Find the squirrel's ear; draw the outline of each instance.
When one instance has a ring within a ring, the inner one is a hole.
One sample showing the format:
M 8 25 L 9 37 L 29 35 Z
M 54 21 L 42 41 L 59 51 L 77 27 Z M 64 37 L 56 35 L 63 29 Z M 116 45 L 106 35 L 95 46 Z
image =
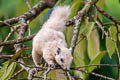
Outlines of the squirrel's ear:
M 57 48 L 57 55 L 59 55 L 61 51 L 61 49 L 59 48 Z

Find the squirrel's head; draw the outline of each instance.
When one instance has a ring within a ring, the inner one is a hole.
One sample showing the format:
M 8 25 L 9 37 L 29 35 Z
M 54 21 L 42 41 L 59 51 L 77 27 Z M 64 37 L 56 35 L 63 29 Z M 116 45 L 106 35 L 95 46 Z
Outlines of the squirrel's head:
M 55 56 L 56 63 L 57 62 L 63 69 L 68 70 L 69 70 L 72 63 L 73 58 L 71 52 L 68 48 L 64 47 L 60 48 L 57 48 Z

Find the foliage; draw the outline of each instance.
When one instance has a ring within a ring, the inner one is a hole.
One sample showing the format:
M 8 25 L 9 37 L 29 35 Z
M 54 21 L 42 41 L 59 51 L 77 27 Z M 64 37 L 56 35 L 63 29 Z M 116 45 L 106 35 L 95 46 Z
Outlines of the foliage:
M 118 64 L 118 61 L 116 53 L 117 53 L 117 48 L 120 53 L 120 45 L 119 47 L 120 41 L 120 26 L 118 25 L 116 28 L 116 25 L 110 20 L 97 11 L 97 9 L 93 6 L 86 15 L 83 19 L 82 22 L 79 33 L 77 44 L 75 48 L 74 55 L 74 59 L 71 67 L 74 68 L 86 65 L 99 64 Z M 0 20 L 3 21 L 20 15 L 24 13 L 29 10 L 29 9 L 24 1 L 25 0 L 12 0 L 14 1 L 8 0 L 0 0 Z M 120 19 L 120 0 L 100 0 L 97 2 L 97 6 L 101 8 L 107 13 L 119 21 Z M 0 48 L 1 50 L 0 55 L 14 55 L 14 60 L 20 56 L 24 59 L 25 63 L 31 66 L 34 66 L 33 61 L 31 57 L 31 49 L 26 50 L 21 50 L 21 52 L 17 52 L 16 54 L 18 54 L 19 55 L 15 56 L 15 50 L 12 45 L 8 45 L 10 46 L 4 46 L 2 50 L 2 45 Z M 15 66 L 17 66 L 21 67 L 15 62 L 11 62 L 10 64 L 9 60 L 3 59 L 1 59 L 0 62 L 1 69 L 0 70 L 0 79 L 2 80 L 6 80 L 10 78 L 19 68 Z M 88 70 L 89 72 L 93 72 L 97 73 L 113 78 L 117 80 L 119 75 L 119 71 L 117 67 L 105 66 L 94 66 L 90 67 L 86 67 L 80 69 L 84 70 Z M 46 9 L 38 16 L 33 21 L 29 23 L 30 31 L 27 31 L 26 35 L 37 33 L 45 21 L 46 21 L 50 14 L 49 11 L 52 9 Z M 60 5 L 70 5 L 71 7 L 71 12 L 69 17 L 70 19 L 77 15 L 77 12 L 81 10 L 85 4 L 87 0 L 58 0 L 55 6 Z M 77 79 L 78 78 L 82 78 L 85 80 L 103 80 L 98 77 L 88 74 L 84 74 L 79 71 L 70 70 L 71 74 Z M 49 78 L 54 78 L 58 80 L 62 80 L 60 79 L 66 80 L 66 76 L 62 74 L 60 74 L 64 72 L 60 70 L 54 70 L 56 71 L 52 71 L 47 75 L 51 77 Z M 6 37 L 10 32 L 11 28 L 7 26 L 2 26 L 4 27 L 0 27 L 0 42 L 3 42 Z M 70 26 L 65 29 L 65 35 L 68 46 L 70 46 L 71 41 L 73 33 L 73 27 L 75 26 Z M 104 25 L 104 29 L 108 34 L 108 36 L 106 36 L 96 23 L 96 21 L 100 21 L 101 24 Z M 41 0 L 29 0 L 30 4 L 32 7 L 37 4 Z M 24 43 L 24 47 L 32 48 L 32 41 L 29 41 Z M 20 72 L 22 73 L 15 77 L 15 79 L 18 79 L 22 77 L 26 77 L 27 79 L 27 76 L 25 72 Z M 16 32 L 7 40 L 12 40 L 17 39 L 17 34 Z M 43 74 L 43 72 L 41 72 L 37 75 L 39 75 Z M 119 29 L 119 34 L 117 30 L 117 28 L 118 27 Z M 11 26 L 14 26 L 12 27 L 19 25 L 17 24 Z M 113 40 L 110 39 L 112 38 Z

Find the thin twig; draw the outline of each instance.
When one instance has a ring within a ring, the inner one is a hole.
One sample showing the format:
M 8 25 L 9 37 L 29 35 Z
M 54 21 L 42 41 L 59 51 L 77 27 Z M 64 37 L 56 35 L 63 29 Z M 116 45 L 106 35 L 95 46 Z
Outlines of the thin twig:
M 75 44 L 77 45 L 83 40 L 87 37 L 83 35 L 83 37 Z
M 27 65 L 26 64 L 19 61 L 14 60 L 9 58 L 9 56 L 7 57 L 8 56 L 4 56 L 2 57 L 1 55 L 0 59 L 3 59 L 8 60 L 12 62 L 15 62 L 25 66 L 25 67 L 34 68 L 32 67 L 31 67 Z M 10 55 L 10 57 L 11 57 L 11 56 Z
M 117 24 L 116 23 L 116 28 L 117 32 L 116 36 L 117 36 L 116 46 L 116 50 L 118 59 L 118 64 L 120 64 L 120 54 L 118 50 L 120 49 L 118 49 L 119 43 L 119 29 Z
M 114 67 L 120 67 L 120 65 L 116 64 L 89 64 L 91 65 L 86 65 L 78 67 L 75 68 L 75 69 L 88 67 L 97 66 L 101 66 Z M 72 69 L 72 68 L 71 67 L 71 69 Z
M 30 10 L 32 8 L 29 2 L 29 0 L 24 0 L 24 1 Z M 32 35 L 31 34 L 31 31 L 29 26 L 28 28 L 28 36 Z M 31 22 L 28 20 L 27 23 L 28 24 Z
M 7 58 L 12 58 L 13 55 L 0 55 L 0 58 L 4 58 L 2 59 Z
M 13 29 L 14 31 L 14 27 L 8 23 L 3 21 L 0 21 L 0 23 L 4 24 L 4 25 L 9 27 Z
M 119 46 L 119 41 L 120 43 L 119 38 L 119 29 L 117 24 L 115 24 L 115 25 L 117 32 L 116 34 L 117 40 L 115 44 L 116 53 L 118 61 L 118 65 L 120 65 L 120 59 Z M 118 66 L 118 76 L 119 74 L 120 76 L 120 72 L 119 72 L 120 70 L 120 66 Z M 118 77 L 119 80 L 119 76 Z
M 117 67 L 120 66 L 120 65 L 116 65 L 116 64 L 91 64 L 91 65 L 84 65 L 84 66 L 76 67 L 76 68 L 70 68 L 70 70 L 77 70 L 77 71 L 80 71 L 86 73 L 86 74 L 91 74 L 95 76 L 100 77 L 100 78 L 103 78 L 108 80 L 114 80 L 114 79 L 93 72 L 88 72 L 88 71 L 81 70 L 80 68 L 84 68 L 84 67 L 91 67 L 91 66 L 108 66 L 108 67 L 111 66 L 111 67 Z M 36 71 L 36 68 L 35 67 L 31 67 L 24 64 L 25 64 L 18 61 L 14 61 L 25 66 L 25 67 L 30 68 L 28 69 L 28 72 L 30 71 L 30 72 L 32 71 L 33 72 Z M 38 67 L 39 69 L 44 70 L 47 69 L 47 67 Z M 8 60 L 10 60 L 9 58 Z M 2 58 L 5 59 L 5 58 Z M 33 76 L 34 79 L 34 76 Z M 57 68 L 58 69 L 58 68 Z M 33 71 L 32 70 L 33 70 Z M 43 78 L 43 77 L 42 78 Z
M 32 40 L 32 38 L 36 35 L 34 34 L 32 35 L 31 35 L 21 39 L 13 40 L 2 42 L 0 42 L 0 46 L 4 46 L 16 44 L 25 42 L 31 40 Z
M 26 78 L 17 78 L 17 79 L 18 80 L 29 80 Z M 12 80 L 16 80 L 16 79 L 11 79 Z
M 19 29 L 19 26 L 16 26 L 15 28 L 11 30 L 11 31 L 5 39 L 4 42 L 8 40 L 17 29 Z M 3 45 L 1 48 L 0 46 L 0 53 L 1 53 L 4 47 Z
M 48 70 L 45 70 L 44 75 L 44 80 L 48 79 L 47 78 L 47 74 L 51 71 L 52 68 L 50 66 L 46 69 Z
M 18 28 L 19 29 L 20 28 L 19 24 L 17 27 L 16 25 L 14 29 L 11 29 L 11 31 L 5 39 L 4 41 L 7 41 L 15 31 L 16 33 Z
M 0 59 L 6 59 L 11 61 L 16 62 L 30 68 L 36 68 L 43 69 L 47 69 L 49 67 L 32 67 L 24 64 L 18 61 L 10 59 L 13 55 L 0 55 Z M 97 66 L 101 66 L 114 67 L 120 67 L 120 63 L 119 65 L 117 64 L 91 64 L 89 65 L 84 65 L 79 67 L 75 67 L 75 69 L 88 67 Z M 58 69 L 60 68 L 56 68 L 54 69 Z M 69 68 L 72 69 L 74 68 Z
M 96 8 L 99 12 L 112 21 L 116 24 L 119 24 L 120 26 L 120 22 L 111 16 L 103 10 L 96 5 L 95 6 Z
M 79 69 L 75 69 L 75 70 L 80 71 L 83 73 L 90 74 L 103 79 L 108 80 L 115 80 L 115 79 L 108 77 L 107 77 L 103 75 L 92 72 L 90 72 L 83 70 Z
M 101 66 L 114 67 L 120 67 L 120 63 L 119 65 L 117 64 L 93 64 L 89 65 L 86 65 L 78 67 L 72 68 L 69 69 L 76 69 L 88 67 L 97 66 Z M 33 68 L 46 69 L 49 67 L 33 67 L 25 65 L 26 64 L 21 63 L 18 61 L 10 59 L 13 55 L 0 55 L 1 60 L 2 59 L 5 59 L 16 62 L 23 65 L 27 67 Z M 58 69 L 60 68 L 55 68 Z
M 30 10 L 32 8 L 28 0 L 24 0 Z
M 106 37 L 108 37 L 114 42 L 116 42 L 116 40 L 115 40 L 110 36 L 108 34 L 104 29 L 104 26 L 98 21 L 96 21 L 96 23 L 101 30 L 102 30 Z

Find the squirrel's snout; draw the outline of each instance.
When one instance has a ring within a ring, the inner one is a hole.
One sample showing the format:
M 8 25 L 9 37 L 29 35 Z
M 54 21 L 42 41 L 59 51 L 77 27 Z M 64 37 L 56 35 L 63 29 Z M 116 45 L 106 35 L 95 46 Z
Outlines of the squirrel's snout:
M 60 66 L 65 70 L 69 70 L 69 67 L 65 65 Z

